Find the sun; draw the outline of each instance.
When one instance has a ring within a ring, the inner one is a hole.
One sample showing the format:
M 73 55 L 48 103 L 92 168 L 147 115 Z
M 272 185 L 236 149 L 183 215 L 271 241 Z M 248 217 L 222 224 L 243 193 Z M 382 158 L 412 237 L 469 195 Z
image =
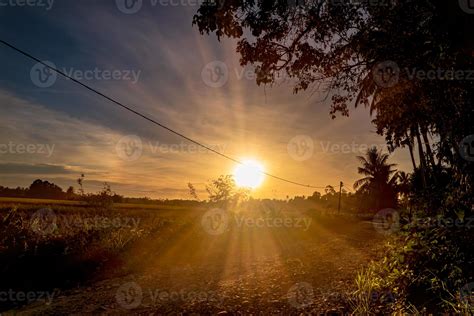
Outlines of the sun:
M 262 164 L 255 160 L 250 159 L 242 160 L 242 164 L 237 165 L 233 173 L 235 181 L 237 186 L 247 188 L 254 189 L 259 187 L 263 183 L 265 176 L 264 172 L 264 168 Z

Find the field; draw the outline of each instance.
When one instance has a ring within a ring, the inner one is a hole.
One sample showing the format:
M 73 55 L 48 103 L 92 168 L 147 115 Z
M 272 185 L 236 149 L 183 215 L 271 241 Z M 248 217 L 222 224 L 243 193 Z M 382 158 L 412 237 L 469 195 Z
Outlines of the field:
M 88 207 L 87 203 L 79 201 L 61 200 L 38 199 L 20 198 L 14 198 L 0 197 L 0 205 L 7 206 L 23 205 L 40 206 L 69 206 Z M 163 205 L 149 204 L 140 204 L 122 203 L 113 204 L 115 209 L 140 209 L 175 210 L 180 208 L 176 206 Z
M 3 311 L 36 314 L 103 313 L 110 314 L 187 312 L 185 313 L 273 313 L 296 314 L 307 312 L 348 312 L 352 309 L 349 294 L 355 289 L 354 280 L 357 272 L 371 260 L 380 256 L 379 249 L 385 237 L 375 231 L 371 222 L 358 219 L 332 215 L 320 215 L 314 211 L 277 209 L 265 207 L 227 211 L 204 206 L 192 209 L 143 205 L 116 205 L 110 209 L 97 209 L 71 202 L 2 199 L 0 208 L 2 225 L 0 249 L 1 283 L 0 293 L 10 296 L 9 300 L 0 302 Z

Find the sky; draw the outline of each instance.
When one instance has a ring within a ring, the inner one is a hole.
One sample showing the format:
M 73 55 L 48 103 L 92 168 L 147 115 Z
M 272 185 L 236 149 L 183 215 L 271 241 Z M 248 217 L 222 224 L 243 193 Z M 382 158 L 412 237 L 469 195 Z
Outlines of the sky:
M 322 90 L 294 95 L 291 80 L 282 80 L 274 86 L 257 86 L 252 75 L 252 67 L 240 67 L 235 41 L 200 34 L 196 26 L 192 26 L 192 17 L 198 8 L 196 0 L 138 0 L 140 6 L 127 10 L 122 0 L 84 1 L 60 1 L 34 0 L 29 7 L 19 0 L 0 0 L 0 38 L 55 66 L 64 72 L 163 124 L 224 154 L 239 160 L 251 158 L 261 162 L 266 172 L 297 182 L 315 186 L 338 185 L 341 180 L 349 190 L 358 177 L 356 156 L 361 155 L 368 146 L 375 145 L 385 149 L 384 138 L 376 134 L 367 109 L 351 109 L 350 117 L 329 118 L 330 104 Z M 67 79 L 48 75 L 44 67 L 0 44 L 0 186 L 25 187 L 38 178 L 56 183 L 62 187 L 77 186 L 76 179 L 85 173 L 84 189 L 88 192 L 98 192 L 103 182 L 108 182 L 116 193 L 128 196 L 147 196 L 153 198 L 189 198 L 187 183 L 194 183 L 201 198 L 205 198 L 205 184 L 220 175 L 231 174 L 236 167 L 236 163 L 204 150 L 121 108 Z M 251 192 L 255 198 L 283 198 L 296 195 L 311 195 L 316 189 L 297 186 L 266 177 L 262 186 Z M 402 148 L 393 154 L 390 161 L 398 164 L 398 170 L 411 171 L 408 151 Z

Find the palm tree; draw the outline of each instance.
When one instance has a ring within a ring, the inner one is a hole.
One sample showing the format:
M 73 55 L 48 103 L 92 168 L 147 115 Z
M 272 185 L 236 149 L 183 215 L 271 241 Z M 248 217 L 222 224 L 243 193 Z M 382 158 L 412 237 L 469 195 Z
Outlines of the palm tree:
M 399 194 L 400 198 L 400 201 L 404 208 L 406 208 L 410 210 L 409 214 L 411 214 L 411 206 L 409 202 L 409 194 L 411 190 L 412 186 L 412 175 L 409 173 L 404 172 L 399 170 L 398 175 L 398 181 L 397 190 Z
M 412 174 L 401 171 L 399 171 L 398 174 L 398 182 L 399 180 L 398 189 L 399 193 L 403 195 L 407 195 L 410 191 L 411 183 L 411 175 Z
M 356 181 L 353 186 L 357 192 L 363 195 L 367 195 L 373 199 L 373 202 L 371 206 L 378 210 L 381 208 L 395 207 L 397 203 L 397 188 L 398 174 L 396 169 L 392 169 L 397 165 L 388 163 L 389 155 L 378 151 L 376 147 L 372 147 L 367 150 L 365 156 L 358 156 L 357 158 L 363 166 L 358 167 L 358 173 L 366 176 Z

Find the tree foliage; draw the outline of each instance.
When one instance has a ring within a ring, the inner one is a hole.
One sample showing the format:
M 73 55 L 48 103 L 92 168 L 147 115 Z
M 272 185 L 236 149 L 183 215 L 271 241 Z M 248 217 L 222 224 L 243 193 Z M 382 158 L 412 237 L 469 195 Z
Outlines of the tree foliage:
M 474 200 L 474 141 L 466 137 L 474 135 L 474 38 L 471 33 L 474 28 L 474 17 L 461 9 L 460 1 L 432 0 L 355 1 L 309 0 L 298 6 L 296 1 L 278 0 L 217 0 L 217 6 L 201 6 L 193 21 L 202 33 L 238 39 L 237 49 L 242 66 L 251 65 L 255 67 L 257 85 L 273 85 L 282 73 L 294 79 L 294 92 L 317 91 L 325 93 L 331 102 L 330 114 L 334 119 L 338 114 L 348 116 L 350 107 L 365 106 L 370 110 L 377 133 L 384 136 L 391 152 L 398 148 L 408 148 L 414 169 L 412 175 L 399 180 L 414 207 L 420 211 L 419 216 L 430 221 L 430 225 L 405 225 L 402 230 L 404 234 L 384 261 L 379 280 L 386 280 L 390 291 L 400 293 L 402 301 L 423 308 L 427 307 L 425 301 L 436 312 L 448 305 L 453 306 L 451 312 L 461 312 L 455 298 L 460 295 L 459 286 L 474 280 L 472 272 L 472 227 L 466 227 L 466 223 L 472 219 Z M 361 173 L 367 175 L 355 186 L 362 190 L 373 190 L 374 183 L 388 183 L 394 179 L 392 169 L 386 166 L 375 173 L 372 166 L 380 165 L 379 156 L 373 153 L 373 158 L 362 159 Z M 461 227 L 439 225 L 440 220 L 448 222 L 460 221 Z M 466 145 L 470 157 L 466 157 Z
M 221 204 L 222 206 L 226 206 L 235 205 L 242 201 L 244 201 L 248 199 L 250 193 L 248 189 L 238 188 L 232 175 L 222 175 L 218 178 L 210 181 L 206 186 L 206 190 L 208 193 L 209 198 L 209 202 L 214 203 Z
M 349 115 L 349 107 L 363 105 L 369 108 L 378 133 L 384 135 L 391 151 L 399 147 L 409 147 L 414 169 L 419 170 L 423 189 L 428 192 L 428 177 L 436 178 L 447 168 L 457 175 L 451 180 L 459 191 L 472 193 L 474 166 L 459 155 L 459 145 L 465 137 L 474 133 L 474 113 L 472 109 L 474 81 L 467 78 L 474 67 L 474 37 L 469 36 L 469 30 L 474 29 L 474 19 L 460 8 L 458 1 L 432 0 L 348 1 L 315 0 L 299 5 L 292 1 L 219 0 L 216 6 L 202 5 L 192 20 L 202 33 L 215 33 L 219 39 L 225 37 L 238 39 L 237 50 L 241 57 L 241 65 L 255 65 L 257 84 L 273 84 L 282 72 L 295 80 L 294 89 L 296 93 L 306 90 L 323 89 L 331 99 L 331 115 L 335 118 L 336 114 Z M 417 71 L 443 73 L 444 77 L 431 79 L 417 75 Z M 380 76 L 387 75 L 386 70 L 391 70 L 396 77 L 390 82 L 380 82 Z M 444 70 L 464 73 L 464 79 L 452 79 Z M 473 203 L 472 198 L 464 203 L 466 207 Z
M 394 164 L 388 163 L 389 155 L 378 151 L 376 147 L 368 148 L 366 155 L 357 157 L 362 166 L 358 168 L 358 173 L 365 176 L 354 183 L 354 189 L 360 194 L 375 198 L 369 207 L 377 211 L 383 208 L 393 208 L 397 207 L 398 192 L 398 182 L 399 176 L 397 170 L 393 169 L 396 165 Z

